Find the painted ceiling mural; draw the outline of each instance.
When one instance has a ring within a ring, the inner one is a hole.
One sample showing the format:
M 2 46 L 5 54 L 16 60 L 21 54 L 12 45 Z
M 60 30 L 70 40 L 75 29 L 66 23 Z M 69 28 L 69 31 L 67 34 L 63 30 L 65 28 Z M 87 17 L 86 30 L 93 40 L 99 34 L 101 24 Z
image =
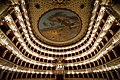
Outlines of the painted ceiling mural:
M 91 0 L 30 0 L 28 1 L 29 7 L 28 5 L 29 11 L 29 13 L 32 26 L 32 29 L 36 37 L 42 42 L 49 45 L 54 46 L 67 46 L 75 43 L 81 40 L 85 35 L 88 29 L 88 24 L 90 20 L 92 8 L 92 4 Z
M 40 19 L 39 24 L 39 29 L 41 34 L 46 38 L 50 40 L 58 42 L 62 42 L 67 41 L 73 38 L 78 35 L 81 29 L 81 21 L 77 14 L 75 14 L 75 13 L 65 9 L 55 9 L 57 10 L 53 10 L 49 11 L 43 15 Z

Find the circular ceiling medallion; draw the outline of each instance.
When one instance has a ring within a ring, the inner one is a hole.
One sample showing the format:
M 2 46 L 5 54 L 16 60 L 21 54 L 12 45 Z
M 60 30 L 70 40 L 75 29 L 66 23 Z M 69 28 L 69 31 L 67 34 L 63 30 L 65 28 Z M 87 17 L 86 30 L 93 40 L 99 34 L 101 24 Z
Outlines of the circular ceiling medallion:
M 68 44 L 72 42 L 74 42 L 74 38 L 80 33 L 82 24 L 81 21 L 80 17 L 78 15 L 71 11 L 66 9 L 56 9 L 49 11 L 42 15 L 42 16 L 39 20 L 39 31 L 41 35 L 41 37 L 44 41 L 49 43 L 54 44 L 56 43 L 60 45 L 64 44 L 64 45 Z

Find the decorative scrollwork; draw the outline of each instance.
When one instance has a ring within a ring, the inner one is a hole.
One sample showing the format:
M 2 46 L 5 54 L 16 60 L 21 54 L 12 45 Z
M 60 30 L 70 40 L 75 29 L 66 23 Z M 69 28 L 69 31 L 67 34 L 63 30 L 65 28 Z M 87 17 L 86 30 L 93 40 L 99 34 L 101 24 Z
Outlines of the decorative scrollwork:
M 66 4 L 71 1 L 69 0 L 52 0 L 54 4 Z

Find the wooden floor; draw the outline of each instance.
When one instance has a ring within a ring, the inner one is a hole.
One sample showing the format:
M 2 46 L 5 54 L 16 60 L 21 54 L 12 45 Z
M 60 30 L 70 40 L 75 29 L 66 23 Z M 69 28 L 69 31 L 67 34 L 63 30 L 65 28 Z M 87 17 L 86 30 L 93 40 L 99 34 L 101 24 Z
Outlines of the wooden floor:
M 100 78 L 66 78 L 63 80 L 106 80 L 108 79 Z M 56 80 L 53 78 L 26 78 L 28 79 L 24 78 L 26 79 L 13 79 L 16 80 Z

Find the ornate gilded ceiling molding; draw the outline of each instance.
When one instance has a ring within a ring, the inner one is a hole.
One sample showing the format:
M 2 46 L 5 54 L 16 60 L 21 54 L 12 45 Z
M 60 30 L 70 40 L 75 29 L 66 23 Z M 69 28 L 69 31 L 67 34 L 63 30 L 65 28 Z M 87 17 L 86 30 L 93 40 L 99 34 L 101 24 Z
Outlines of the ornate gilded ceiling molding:
M 34 0 L 30 0 L 29 5 L 29 9 L 31 17 L 32 27 L 33 32 L 38 39 L 42 42 L 48 45 L 55 46 L 65 46 L 72 45 L 72 44 L 77 42 L 83 38 L 87 31 L 89 21 L 91 14 L 91 1 L 87 0 L 84 1 L 84 0 L 51 0 L 36 0 L 34 3 Z M 47 26 L 51 26 L 50 29 L 46 31 L 45 29 L 39 29 L 43 27 L 39 27 L 39 20 L 41 24 L 44 28 Z M 77 29 L 73 29 L 75 28 L 75 25 L 80 25 Z M 61 26 L 59 27 L 54 27 L 54 30 L 52 30 L 52 26 Z M 73 15 L 74 17 L 76 13 L 78 17 L 73 18 Z M 53 21 L 52 23 L 51 19 L 53 20 L 57 20 L 55 22 Z M 59 15 L 57 14 L 54 13 L 59 13 Z M 75 22 L 75 23 L 72 22 L 76 21 Z M 61 16 L 63 17 L 58 17 Z M 79 24 L 77 23 L 80 22 Z M 84 15 L 83 13 L 84 11 Z M 56 15 L 56 19 L 55 17 Z M 72 18 L 74 19 L 71 19 Z M 68 26 L 70 27 L 67 27 Z M 58 29 L 55 29 L 56 28 Z M 63 32 L 65 33 L 62 33 Z M 70 36 L 67 36 L 68 35 Z
M 52 4 L 57 5 L 57 4 L 62 5 L 60 4 L 66 5 L 70 3 L 70 0 L 52 0 Z

